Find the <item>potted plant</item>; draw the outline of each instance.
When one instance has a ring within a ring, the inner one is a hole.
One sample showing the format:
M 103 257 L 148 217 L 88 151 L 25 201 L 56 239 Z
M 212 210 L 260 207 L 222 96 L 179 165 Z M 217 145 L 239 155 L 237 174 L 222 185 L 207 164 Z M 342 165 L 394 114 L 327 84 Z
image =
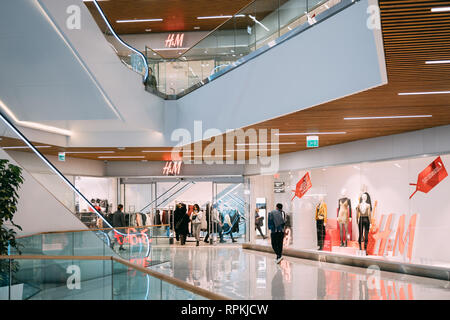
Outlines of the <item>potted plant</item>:
M 17 210 L 17 206 L 19 198 L 18 191 L 23 182 L 22 171 L 20 167 L 10 164 L 8 160 L 0 159 L 0 255 L 8 255 L 10 249 L 14 249 L 21 255 L 20 246 L 16 240 L 16 231 L 8 227 L 6 223 L 13 226 L 21 231 L 23 229 L 13 222 L 13 217 Z M 3 296 L 4 288 L 8 286 L 10 273 L 8 260 L 0 260 L 0 296 Z M 16 261 L 11 263 L 11 274 L 17 272 L 18 268 L 18 262 Z

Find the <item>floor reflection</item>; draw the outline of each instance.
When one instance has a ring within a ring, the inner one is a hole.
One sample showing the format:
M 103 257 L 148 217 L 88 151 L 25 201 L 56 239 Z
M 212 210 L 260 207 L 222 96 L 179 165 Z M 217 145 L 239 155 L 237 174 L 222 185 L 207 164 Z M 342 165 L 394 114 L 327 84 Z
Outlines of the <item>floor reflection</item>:
M 152 248 L 154 254 L 158 254 L 161 260 L 169 261 L 151 268 L 203 288 L 229 297 L 233 299 L 288 299 L 331 300 L 403 300 L 426 299 L 450 299 L 450 282 L 438 280 L 384 272 L 372 268 L 366 269 L 286 257 L 277 265 L 274 260 L 274 255 L 253 251 L 243 250 L 238 246 L 205 246 L 198 248 L 190 247 Z

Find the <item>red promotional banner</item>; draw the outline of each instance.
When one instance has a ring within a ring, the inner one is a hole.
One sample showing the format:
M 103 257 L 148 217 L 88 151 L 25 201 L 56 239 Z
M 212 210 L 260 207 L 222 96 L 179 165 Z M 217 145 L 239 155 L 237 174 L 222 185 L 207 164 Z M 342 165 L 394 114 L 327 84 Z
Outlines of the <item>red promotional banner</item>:
M 414 192 L 410 197 L 410 200 L 414 196 L 416 192 L 420 191 L 426 193 L 430 191 L 438 184 L 448 176 L 446 169 L 442 161 L 441 157 L 437 157 L 427 168 L 425 168 L 418 176 L 417 184 L 409 184 L 416 186 L 416 190 Z
M 302 198 L 307 191 L 312 187 L 311 179 L 310 178 L 309 173 L 306 173 L 300 180 L 296 185 L 296 190 L 291 190 L 296 193 L 295 194 L 291 201 L 293 201 L 295 197 Z

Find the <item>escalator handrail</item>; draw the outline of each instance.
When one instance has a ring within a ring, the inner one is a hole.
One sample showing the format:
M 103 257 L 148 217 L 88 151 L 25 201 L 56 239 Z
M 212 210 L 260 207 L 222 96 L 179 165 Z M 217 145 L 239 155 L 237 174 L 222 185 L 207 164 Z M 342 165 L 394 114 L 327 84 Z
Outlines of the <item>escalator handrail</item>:
M 0 117 L 3 121 L 15 134 L 19 136 L 22 140 L 42 161 L 60 178 L 68 185 L 71 190 L 84 200 L 97 216 L 98 218 L 102 219 L 104 223 L 111 228 L 118 234 L 124 236 L 128 236 L 128 234 L 124 234 L 116 230 L 91 203 L 62 173 L 31 143 L 12 123 L 3 113 L 3 111 L 0 111 Z M 147 249 L 147 257 L 150 252 L 150 242 L 148 237 L 146 234 L 142 234 L 146 237 Z M 142 235 L 141 233 L 136 235 Z
M 146 58 L 143 53 L 128 44 L 121 39 L 117 34 L 110 23 L 108 19 L 96 0 L 92 0 L 95 6 L 99 12 L 102 18 L 113 35 L 122 45 L 126 47 L 140 56 L 144 63 L 145 69 L 145 73 L 143 81 L 143 83 L 146 83 L 149 76 L 148 65 L 147 59 Z

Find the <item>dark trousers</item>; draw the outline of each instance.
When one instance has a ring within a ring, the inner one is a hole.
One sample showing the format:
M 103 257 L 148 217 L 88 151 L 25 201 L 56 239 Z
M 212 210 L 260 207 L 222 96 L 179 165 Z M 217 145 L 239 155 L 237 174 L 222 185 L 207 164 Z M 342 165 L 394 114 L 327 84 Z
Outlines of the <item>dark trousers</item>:
M 359 241 L 360 251 L 361 249 L 362 237 L 364 237 L 364 250 L 368 249 L 367 248 L 368 240 L 368 235 L 370 227 L 370 222 L 368 217 L 360 217 L 359 224 L 359 236 L 358 243 Z
M 186 234 L 181 234 L 179 235 L 180 239 L 180 243 L 181 245 L 185 245 L 187 236 Z
M 271 234 L 271 241 L 272 247 L 277 257 L 277 259 L 281 257 L 282 255 L 283 248 L 283 244 L 284 232 L 274 232 L 272 233 Z
M 323 248 L 325 236 L 325 228 L 324 221 L 322 220 L 318 220 L 316 221 L 317 231 L 317 238 L 318 242 L 319 250 L 322 250 Z
M 261 227 L 259 224 L 257 226 L 256 224 L 256 228 L 259 232 L 263 238 L 264 240 L 265 238 L 265 237 L 261 229 Z

